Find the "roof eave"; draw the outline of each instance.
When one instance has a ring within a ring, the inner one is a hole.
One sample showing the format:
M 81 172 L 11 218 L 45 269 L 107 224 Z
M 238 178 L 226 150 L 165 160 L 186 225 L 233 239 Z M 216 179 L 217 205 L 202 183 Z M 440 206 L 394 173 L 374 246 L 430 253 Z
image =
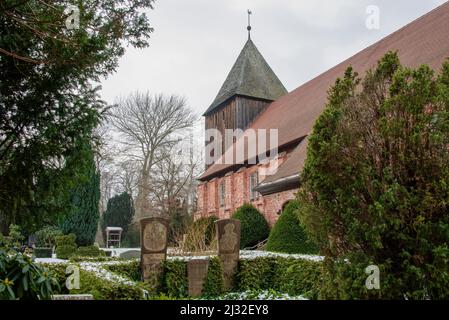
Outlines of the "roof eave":
M 296 174 L 291 176 L 278 179 L 278 180 L 266 183 L 261 183 L 254 189 L 260 193 L 264 196 L 285 191 L 299 188 L 300 184 L 300 174 Z

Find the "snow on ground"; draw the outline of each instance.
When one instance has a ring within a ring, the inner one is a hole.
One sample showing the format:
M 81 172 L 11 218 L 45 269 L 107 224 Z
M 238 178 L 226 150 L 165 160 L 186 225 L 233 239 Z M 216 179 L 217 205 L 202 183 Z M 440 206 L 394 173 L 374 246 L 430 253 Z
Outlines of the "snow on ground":
M 313 255 L 297 254 L 293 254 L 277 253 L 265 251 L 257 250 L 241 250 L 240 253 L 240 258 L 243 259 L 254 259 L 260 257 L 280 257 L 287 258 L 300 259 L 313 261 L 318 262 L 325 260 L 323 256 Z
M 258 292 L 247 291 L 241 292 L 232 292 L 224 295 L 217 298 L 217 300 L 309 300 L 302 296 L 291 296 L 287 294 L 269 291 L 265 290 L 266 291 Z
M 323 256 L 314 255 L 296 254 L 291 254 L 279 253 L 257 250 L 240 250 L 240 259 L 253 259 L 261 257 L 280 257 L 287 258 L 308 260 L 318 262 L 325 260 Z M 178 260 L 187 261 L 195 259 L 207 259 L 213 256 L 216 256 L 216 254 L 204 255 L 196 255 L 192 253 L 185 255 L 181 255 L 177 252 L 173 250 L 168 250 L 167 259 L 172 260 Z M 36 258 L 36 262 L 41 263 L 64 263 L 68 261 L 66 260 L 51 258 Z M 118 249 L 115 249 L 117 254 L 115 257 L 119 256 L 121 253 L 132 250 L 132 251 L 141 250 L 138 248 L 122 248 Z M 103 264 L 108 264 L 125 263 L 130 260 L 125 260 L 123 261 L 110 261 L 100 262 Z
M 67 263 L 68 261 L 68 260 L 53 258 L 35 258 L 34 262 L 35 261 L 37 263 Z

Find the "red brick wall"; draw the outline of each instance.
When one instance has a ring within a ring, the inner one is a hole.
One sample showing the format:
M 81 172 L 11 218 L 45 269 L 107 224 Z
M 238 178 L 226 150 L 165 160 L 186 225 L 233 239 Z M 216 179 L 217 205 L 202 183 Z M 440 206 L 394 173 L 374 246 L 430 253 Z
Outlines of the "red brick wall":
M 265 217 L 270 226 L 274 225 L 285 203 L 295 198 L 296 189 L 282 192 L 266 196 L 259 195 L 259 198 L 250 202 L 249 178 L 251 174 L 267 166 L 258 164 L 246 168 L 242 168 L 236 172 L 230 172 L 225 175 L 203 183 L 199 185 L 197 194 L 198 198 L 198 210 L 195 214 L 195 219 L 215 215 L 220 218 L 230 218 L 236 209 L 246 203 L 252 203 Z M 225 183 L 225 205 L 220 207 L 219 188 L 221 183 Z M 287 155 L 285 154 L 281 156 L 280 163 L 284 161 Z M 260 183 L 265 178 L 259 173 Z

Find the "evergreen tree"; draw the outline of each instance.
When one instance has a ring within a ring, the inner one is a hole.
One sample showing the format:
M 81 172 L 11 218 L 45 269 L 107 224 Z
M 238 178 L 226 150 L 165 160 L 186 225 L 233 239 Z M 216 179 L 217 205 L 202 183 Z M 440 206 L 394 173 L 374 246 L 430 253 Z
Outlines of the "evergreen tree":
M 152 8 L 153 0 L 95 0 L 33 1 L 1 0 L 0 5 L 0 193 L 0 228 L 4 231 L 10 223 L 20 224 L 30 230 L 38 228 L 44 212 L 55 214 L 55 189 L 65 185 L 64 177 L 60 176 L 65 158 L 75 150 L 77 141 L 81 139 L 88 141 L 92 139 L 92 131 L 98 123 L 105 104 L 98 95 L 99 88 L 92 85 L 116 70 L 119 59 L 124 53 L 127 45 L 139 48 L 147 46 L 151 29 L 145 9 Z M 72 18 L 79 21 L 79 25 L 71 25 Z M 79 10 L 78 19 L 76 10 L 66 11 L 74 7 Z
M 412 70 L 401 65 L 397 54 L 390 52 L 379 61 L 377 68 L 368 72 L 362 81 L 350 67 L 343 79 L 339 79 L 329 93 L 328 103 L 324 112 L 319 118 L 309 139 L 307 158 L 301 179 L 302 187 L 299 194 L 301 219 L 327 258 L 324 262 L 324 275 L 321 298 L 351 299 L 368 298 L 401 299 L 447 299 L 449 295 L 449 123 L 449 62 L 445 63 L 439 76 L 427 65 Z M 369 265 L 377 266 L 380 273 L 380 290 L 369 290 L 365 285 L 368 275 L 366 271 Z
M 103 232 L 108 226 L 115 227 L 121 227 L 123 230 L 122 239 L 126 236 L 129 227 L 132 223 L 134 216 L 134 209 L 132 197 L 126 192 L 124 192 L 109 199 L 107 204 L 107 208 L 103 215 L 101 224 Z
M 67 168 L 75 165 L 78 169 L 77 174 L 74 178 L 72 185 L 68 192 L 68 204 L 66 214 L 61 217 L 59 222 L 60 228 L 64 234 L 72 233 L 76 235 L 76 241 L 79 246 L 85 246 L 92 245 L 94 241 L 97 229 L 99 218 L 100 182 L 100 176 L 94 160 L 94 154 L 89 145 L 84 144 L 79 148 L 79 153 L 85 156 L 84 161 L 74 163 L 70 157 L 67 162 Z

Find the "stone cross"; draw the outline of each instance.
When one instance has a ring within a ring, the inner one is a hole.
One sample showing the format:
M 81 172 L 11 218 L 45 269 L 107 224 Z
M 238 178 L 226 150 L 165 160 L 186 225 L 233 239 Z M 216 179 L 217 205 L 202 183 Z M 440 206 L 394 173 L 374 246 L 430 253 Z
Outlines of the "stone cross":
M 202 295 L 203 289 L 207 274 L 209 263 L 209 259 L 192 259 L 187 262 L 188 280 L 188 284 L 189 296 L 194 297 L 198 297 Z
M 240 243 L 240 221 L 233 219 L 223 219 L 215 222 L 216 226 L 218 241 L 218 255 L 221 261 L 223 267 L 224 285 L 225 289 L 227 290 L 232 288 L 234 280 L 234 276 L 236 271 L 239 259 Z
M 162 274 L 162 264 L 166 257 L 168 237 L 168 230 L 169 222 L 166 218 L 154 217 L 152 218 L 145 218 L 140 220 L 141 230 L 141 268 L 143 281 L 149 283 L 154 292 L 159 285 L 160 278 Z

